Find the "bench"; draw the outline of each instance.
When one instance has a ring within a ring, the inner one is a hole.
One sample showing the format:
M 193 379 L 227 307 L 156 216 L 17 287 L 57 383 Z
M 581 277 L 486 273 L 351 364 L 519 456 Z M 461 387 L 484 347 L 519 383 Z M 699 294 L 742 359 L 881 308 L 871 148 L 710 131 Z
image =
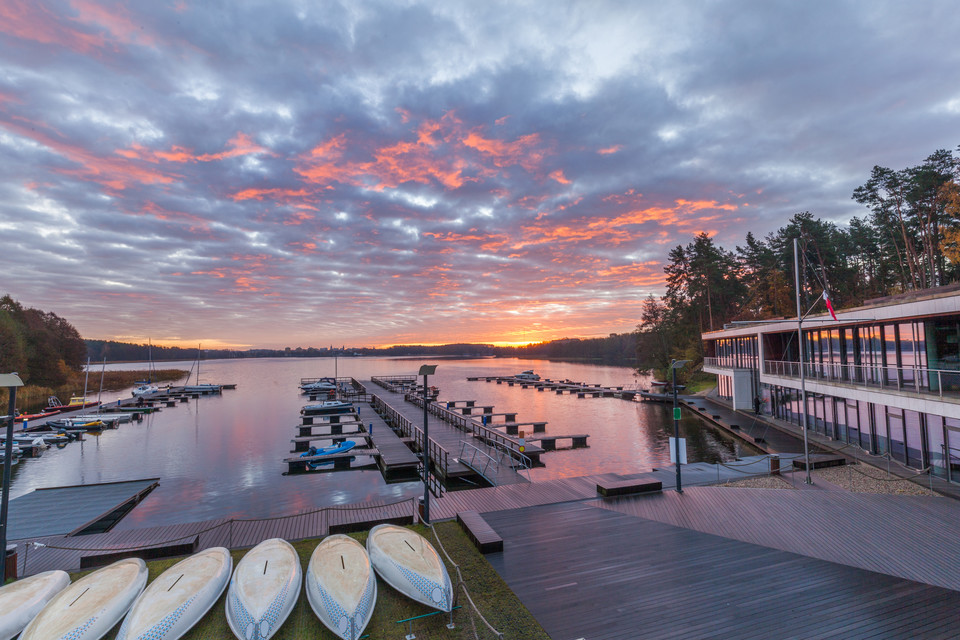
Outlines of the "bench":
M 811 469 L 815 469 L 822 468 L 845 465 L 847 460 L 842 456 L 836 455 L 822 455 L 816 454 L 809 456 Z M 806 470 L 806 463 L 804 459 L 800 458 L 796 458 L 793 462 L 793 466 L 802 470 Z
M 182 542 L 158 545 L 135 549 L 80 556 L 80 568 L 85 569 L 107 565 L 122 559 L 134 557 L 149 560 L 193 554 L 199 549 L 199 536 L 195 536 L 191 539 L 187 539 Z
M 615 480 L 613 481 L 605 481 L 597 483 L 597 492 L 605 497 L 609 497 L 662 491 L 662 482 L 649 480 Z
M 482 554 L 501 552 L 503 551 L 503 540 L 496 532 L 482 517 L 477 511 L 466 511 L 458 513 L 457 518 L 458 522 Z

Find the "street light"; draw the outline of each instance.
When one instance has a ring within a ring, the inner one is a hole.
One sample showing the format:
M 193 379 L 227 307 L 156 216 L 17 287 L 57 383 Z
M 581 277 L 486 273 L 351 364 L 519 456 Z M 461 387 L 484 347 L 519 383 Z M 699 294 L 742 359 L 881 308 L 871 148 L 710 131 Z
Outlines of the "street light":
M 681 477 L 681 470 L 680 466 L 681 462 L 679 429 L 680 417 L 680 411 L 678 404 L 676 377 L 677 370 L 681 368 L 691 361 L 688 360 L 672 360 L 670 366 L 672 378 L 673 400 L 673 415 L 675 427 L 674 431 L 676 472 L 676 491 L 682 494 Z
M 424 437 L 423 450 L 424 470 L 423 474 L 424 490 L 424 503 L 423 520 L 429 525 L 429 466 L 430 462 L 429 451 L 428 424 L 428 375 L 434 375 L 438 365 L 422 365 L 418 374 L 423 376 L 423 407 L 424 411 L 423 424 L 423 431 Z
M 2 568 L 0 568 L 0 586 L 6 583 L 6 564 L 7 530 L 9 495 L 9 490 L 11 479 L 11 470 L 13 451 L 13 434 L 16 405 L 16 388 L 24 386 L 16 372 L 7 374 L 0 374 L 0 387 L 8 388 L 9 398 L 9 405 L 7 419 L 6 438 L 4 452 L 2 499 L 0 497 L 0 548 L 3 554 Z

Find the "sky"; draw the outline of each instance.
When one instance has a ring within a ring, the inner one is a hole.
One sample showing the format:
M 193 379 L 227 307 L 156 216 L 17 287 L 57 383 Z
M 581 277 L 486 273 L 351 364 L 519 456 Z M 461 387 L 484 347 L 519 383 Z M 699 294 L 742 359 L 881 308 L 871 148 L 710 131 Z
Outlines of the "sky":
M 840 224 L 867 212 L 850 197 L 876 164 L 898 169 L 919 164 L 934 150 L 960 145 L 960 15 L 949 1 L 545 1 L 329 2 L 318 0 L 167 0 L 100 2 L 92 0 L 0 0 L 0 293 L 65 318 L 86 338 L 244 349 L 472 342 L 508 344 L 629 332 L 637 326 L 644 298 L 662 294 L 668 252 L 704 231 L 730 251 L 750 232 L 762 238 L 802 210 Z

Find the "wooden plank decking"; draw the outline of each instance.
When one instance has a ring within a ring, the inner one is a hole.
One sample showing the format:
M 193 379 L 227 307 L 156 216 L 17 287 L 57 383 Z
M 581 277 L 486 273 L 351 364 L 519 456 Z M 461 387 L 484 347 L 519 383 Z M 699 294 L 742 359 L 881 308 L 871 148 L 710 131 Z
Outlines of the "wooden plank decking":
M 628 638 L 829 638 L 833 637 L 920 638 L 956 638 L 959 592 L 699 532 L 596 508 L 586 504 L 566 504 L 484 514 L 484 518 L 504 539 L 504 552 L 486 556 L 553 638 L 623 639 Z

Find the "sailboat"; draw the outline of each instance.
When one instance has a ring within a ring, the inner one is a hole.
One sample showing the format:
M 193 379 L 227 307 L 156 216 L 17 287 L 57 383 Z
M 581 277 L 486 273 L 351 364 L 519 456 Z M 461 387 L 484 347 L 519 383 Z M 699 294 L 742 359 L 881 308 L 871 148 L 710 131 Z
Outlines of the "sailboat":
M 152 360 L 152 345 L 148 340 L 148 358 L 149 362 L 148 369 L 148 379 L 144 381 L 137 381 L 138 386 L 132 390 L 132 397 L 139 397 L 151 395 L 156 393 L 160 390 L 157 386 L 152 384 L 153 363 Z
M 184 391 L 190 393 L 220 393 L 222 390 L 222 386 L 215 384 L 202 384 L 199 382 L 200 372 L 200 365 L 201 347 L 198 343 L 198 353 L 196 363 L 196 367 L 197 371 L 196 376 L 196 384 L 184 386 Z

